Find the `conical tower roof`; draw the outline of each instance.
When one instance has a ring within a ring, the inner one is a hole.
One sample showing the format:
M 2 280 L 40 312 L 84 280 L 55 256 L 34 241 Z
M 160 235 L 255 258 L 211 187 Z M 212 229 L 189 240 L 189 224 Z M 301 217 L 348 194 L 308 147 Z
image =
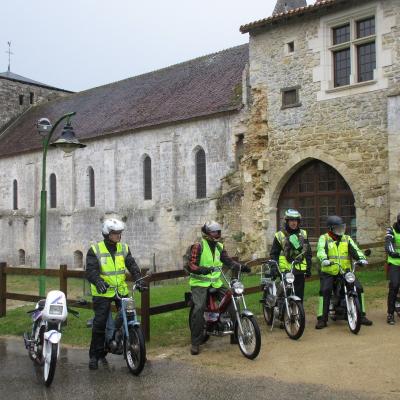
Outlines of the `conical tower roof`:
M 273 14 L 274 15 L 282 13 L 298 8 L 307 6 L 307 1 L 305 0 L 277 0 L 277 1 Z

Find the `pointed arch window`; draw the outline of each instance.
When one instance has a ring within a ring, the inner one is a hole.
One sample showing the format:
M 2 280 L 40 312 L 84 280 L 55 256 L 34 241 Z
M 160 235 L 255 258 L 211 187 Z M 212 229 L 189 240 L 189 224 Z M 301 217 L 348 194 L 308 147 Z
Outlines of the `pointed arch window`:
M 148 156 L 146 156 L 143 162 L 143 167 L 144 187 L 144 200 L 151 200 L 152 198 L 152 177 L 151 162 L 151 158 Z
M 50 208 L 56 208 L 57 206 L 57 185 L 56 176 L 53 172 L 50 176 Z
M 196 152 L 195 159 L 195 164 L 196 186 L 196 198 L 200 199 L 206 197 L 206 158 L 204 150 L 201 148 Z
M 89 186 L 89 203 L 90 207 L 95 207 L 95 176 L 94 171 L 92 167 L 90 167 L 88 168 Z
M 13 183 L 13 210 L 17 210 L 18 208 L 18 184 L 17 180 L 14 180 Z

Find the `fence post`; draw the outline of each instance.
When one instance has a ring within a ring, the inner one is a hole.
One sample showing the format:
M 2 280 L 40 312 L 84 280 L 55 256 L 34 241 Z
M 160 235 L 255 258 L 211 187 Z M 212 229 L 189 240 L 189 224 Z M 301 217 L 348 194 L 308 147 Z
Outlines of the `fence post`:
M 145 336 L 145 340 L 148 341 L 150 340 L 150 287 L 150 283 L 149 281 L 148 288 L 148 289 L 141 292 L 141 323 L 143 331 Z
M 5 262 L 1 262 L 0 265 L 0 317 L 5 317 L 6 315 L 6 303 L 7 297 L 6 299 L 7 285 L 7 277 L 6 272 L 5 270 L 7 265 Z
M 67 292 L 68 288 L 67 283 L 67 265 L 61 263 L 59 272 L 60 286 L 60 291 L 62 291 L 65 295 L 67 299 Z

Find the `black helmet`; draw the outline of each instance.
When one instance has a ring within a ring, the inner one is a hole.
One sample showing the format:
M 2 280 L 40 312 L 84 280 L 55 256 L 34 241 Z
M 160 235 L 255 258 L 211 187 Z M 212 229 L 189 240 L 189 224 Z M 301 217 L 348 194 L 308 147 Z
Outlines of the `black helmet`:
M 334 233 L 339 236 L 342 236 L 345 232 L 346 228 L 346 224 L 343 221 L 341 217 L 337 216 L 328 216 L 327 221 L 327 225 L 328 229 Z
M 218 222 L 214 221 L 208 221 L 201 227 L 202 235 L 206 240 L 214 241 L 218 241 L 221 237 L 221 226 Z

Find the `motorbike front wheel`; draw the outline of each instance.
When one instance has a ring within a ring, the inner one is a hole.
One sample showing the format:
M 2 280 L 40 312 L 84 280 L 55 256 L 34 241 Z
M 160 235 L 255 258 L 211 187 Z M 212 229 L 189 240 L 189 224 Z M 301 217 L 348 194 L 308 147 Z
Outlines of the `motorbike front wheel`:
M 360 304 L 358 298 L 354 296 L 349 296 L 348 301 L 348 305 L 347 316 L 348 324 L 350 331 L 354 334 L 358 334 L 359 331 L 361 327 L 361 317 Z
M 44 361 L 44 365 L 43 372 L 44 382 L 47 387 L 50 386 L 53 380 L 56 368 L 57 359 L 58 353 L 58 343 L 53 343 L 49 342 L 45 347 L 45 354 L 43 354 Z
M 271 326 L 273 322 L 274 312 L 274 307 L 270 307 L 272 306 L 266 304 L 266 299 L 268 294 L 265 292 L 264 291 L 263 302 L 262 306 L 263 308 L 263 315 L 267 325 Z
M 143 333 L 140 326 L 129 326 L 128 331 L 128 337 L 124 337 L 124 354 L 126 361 L 128 367 L 131 373 L 135 375 L 139 375 L 143 369 L 146 359 L 146 354 L 145 341 Z
M 296 340 L 299 339 L 302 335 L 304 331 L 305 327 L 305 314 L 303 304 L 298 300 L 289 299 L 288 302 L 289 316 L 288 314 L 288 310 L 284 307 L 284 314 L 283 319 L 285 330 L 290 339 Z
M 238 323 L 235 324 L 235 333 L 238 340 L 238 344 L 240 349 L 242 353 L 246 358 L 253 359 L 257 357 L 260 351 L 261 345 L 261 336 L 259 327 L 256 320 L 253 316 L 241 315 L 240 317 L 240 321 L 243 331 L 242 333 Z

